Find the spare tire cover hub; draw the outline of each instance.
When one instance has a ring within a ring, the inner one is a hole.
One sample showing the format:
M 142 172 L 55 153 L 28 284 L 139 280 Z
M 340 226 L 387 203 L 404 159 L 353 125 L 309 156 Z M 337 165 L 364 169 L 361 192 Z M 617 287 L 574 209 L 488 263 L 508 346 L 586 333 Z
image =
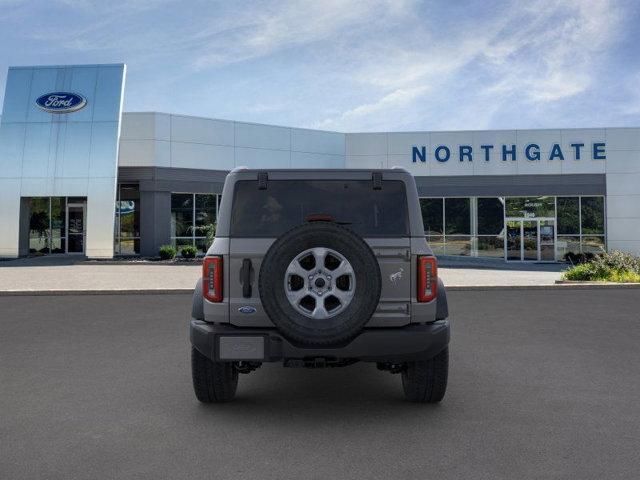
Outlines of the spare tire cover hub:
M 315 247 L 306 250 L 292 260 L 287 269 L 284 280 L 284 286 L 287 298 L 295 310 L 308 317 L 320 320 L 333 317 L 345 309 L 352 301 L 355 291 L 356 283 L 355 274 L 351 265 L 345 257 L 335 250 L 322 247 Z
M 318 221 L 301 225 L 285 233 L 274 242 L 265 255 L 261 264 L 258 285 L 262 304 L 266 313 L 285 338 L 299 345 L 324 346 L 343 344 L 353 339 L 370 319 L 378 305 L 381 287 L 380 269 L 376 257 L 367 243 L 350 229 L 334 223 Z

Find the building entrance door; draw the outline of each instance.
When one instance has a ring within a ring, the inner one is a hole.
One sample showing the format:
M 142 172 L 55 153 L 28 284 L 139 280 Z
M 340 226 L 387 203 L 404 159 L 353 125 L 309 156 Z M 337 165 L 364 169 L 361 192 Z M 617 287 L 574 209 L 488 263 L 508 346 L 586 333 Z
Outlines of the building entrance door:
M 67 203 L 66 214 L 67 236 L 67 253 L 72 254 L 84 254 L 85 250 L 85 245 L 86 204 L 82 203 Z
M 506 226 L 505 259 L 508 261 L 546 261 L 550 262 L 555 261 L 555 219 L 546 218 L 542 219 L 510 218 L 505 220 Z

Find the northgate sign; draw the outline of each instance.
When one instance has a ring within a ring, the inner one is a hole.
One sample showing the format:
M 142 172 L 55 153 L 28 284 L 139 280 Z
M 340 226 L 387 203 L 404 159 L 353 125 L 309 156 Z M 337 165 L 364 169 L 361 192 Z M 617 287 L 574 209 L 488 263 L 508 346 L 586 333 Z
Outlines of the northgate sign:
M 570 144 L 568 151 L 562 149 L 561 145 L 557 143 L 552 144 L 545 159 L 552 160 L 565 160 L 566 157 L 578 160 L 589 157 L 593 160 L 606 160 L 606 144 L 602 142 L 595 142 L 588 146 L 579 142 Z M 532 143 L 526 145 L 522 151 L 518 151 L 516 145 L 501 145 L 499 149 L 489 144 L 480 146 L 481 152 L 474 152 L 477 156 L 485 161 L 490 161 L 491 154 L 495 149 L 500 152 L 502 161 L 518 161 L 518 155 L 522 154 L 527 161 L 540 161 L 542 157 L 540 144 Z M 455 149 L 445 145 L 438 145 L 433 152 L 433 158 L 437 161 L 443 163 L 448 162 L 456 154 L 460 162 L 472 162 L 474 158 L 473 146 L 467 145 L 461 145 Z M 427 161 L 427 146 L 412 146 L 412 161 L 415 163 Z

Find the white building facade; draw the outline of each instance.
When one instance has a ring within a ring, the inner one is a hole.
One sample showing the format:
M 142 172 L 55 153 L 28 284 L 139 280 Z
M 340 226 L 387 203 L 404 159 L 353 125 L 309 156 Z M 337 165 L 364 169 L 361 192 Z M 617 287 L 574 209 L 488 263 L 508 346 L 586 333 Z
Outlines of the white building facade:
M 0 128 L 0 191 L 1 209 L 0 256 L 13 257 L 32 254 L 81 253 L 93 258 L 117 255 L 156 255 L 160 244 L 194 245 L 202 251 L 206 250 L 206 226 L 215 222 L 225 174 L 237 165 L 259 169 L 282 168 L 405 168 L 415 176 L 421 200 L 426 234 L 437 255 L 456 255 L 514 261 L 559 261 L 567 254 L 617 249 L 640 254 L 640 128 L 621 128 L 424 132 L 341 133 L 158 113 L 121 113 L 124 65 L 95 66 L 10 68 Z M 63 112 L 46 112 L 38 102 L 51 103 L 51 93 L 58 93 L 70 107 Z

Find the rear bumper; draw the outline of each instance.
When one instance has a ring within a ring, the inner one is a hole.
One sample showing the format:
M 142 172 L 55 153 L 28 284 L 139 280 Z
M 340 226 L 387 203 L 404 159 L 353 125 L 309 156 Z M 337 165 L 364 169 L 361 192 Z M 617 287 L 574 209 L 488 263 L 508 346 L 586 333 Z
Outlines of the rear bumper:
M 190 326 L 190 337 L 192 345 L 202 354 L 214 361 L 248 361 L 271 362 L 293 359 L 330 359 L 334 360 L 353 359 L 364 361 L 398 363 L 407 361 L 426 360 L 436 355 L 448 345 L 450 337 L 450 325 L 448 320 L 441 320 L 428 324 L 407 326 L 400 328 L 378 328 L 366 329 L 347 345 L 339 347 L 323 348 L 310 348 L 295 346 L 279 334 L 278 330 L 263 328 L 246 328 L 210 323 L 192 318 Z

